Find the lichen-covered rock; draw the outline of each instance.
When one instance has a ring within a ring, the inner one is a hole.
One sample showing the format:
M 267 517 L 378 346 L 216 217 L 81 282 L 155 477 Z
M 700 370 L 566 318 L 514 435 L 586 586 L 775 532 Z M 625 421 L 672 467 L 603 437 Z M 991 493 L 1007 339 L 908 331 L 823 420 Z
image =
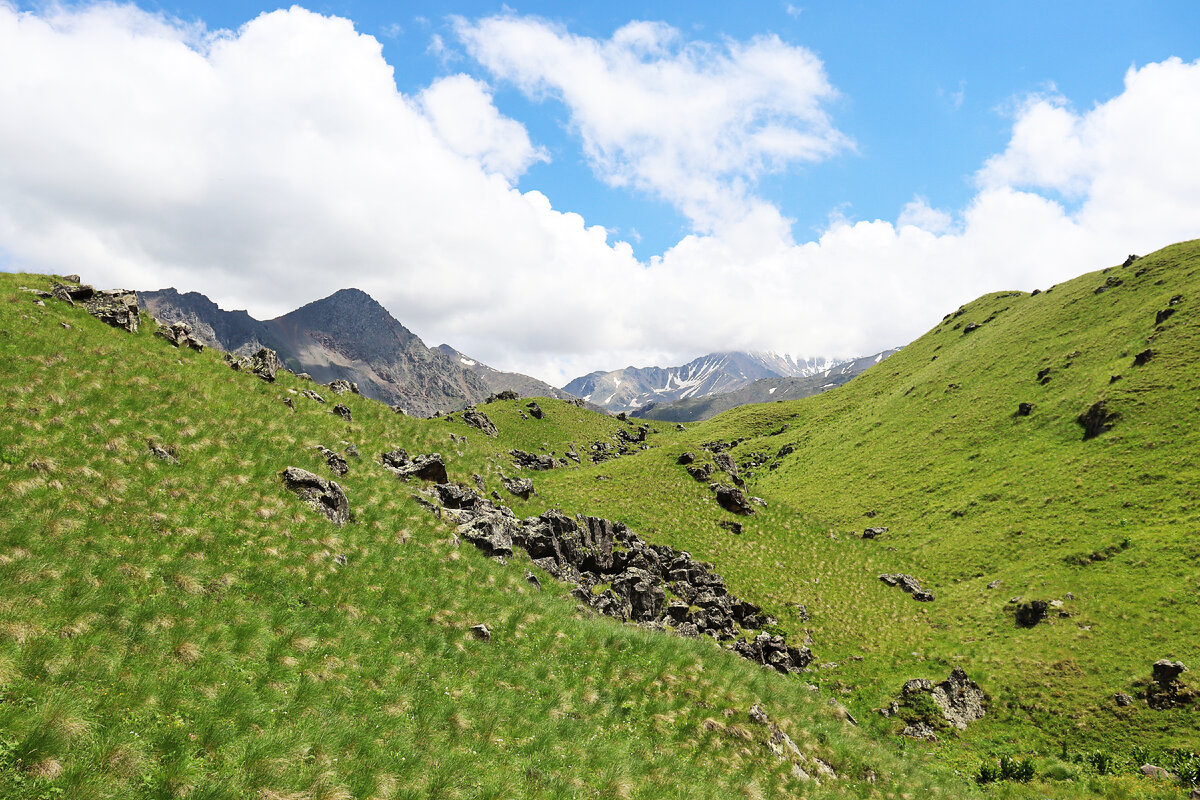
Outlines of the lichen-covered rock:
M 462 412 L 462 419 L 465 424 L 478 429 L 488 436 L 494 437 L 498 435 L 498 431 L 493 423 L 487 415 L 479 411 L 475 406 L 470 405 Z
M 449 480 L 444 460 L 439 453 L 417 455 L 411 459 L 402 447 L 394 451 L 383 453 L 380 458 L 384 465 L 399 477 L 405 479 L 413 477 L 439 484 L 447 484 Z
M 175 322 L 168 325 L 161 326 L 154 332 L 159 336 L 165 339 L 175 347 L 187 347 L 199 351 L 204 349 L 203 343 L 191 336 L 191 326 L 185 322 Z
M 328 388 L 336 394 L 340 395 L 346 392 L 350 392 L 354 394 L 360 394 L 357 384 L 343 379 L 337 379 L 328 383 Z
M 518 467 L 534 470 L 547 470 L 555 468 L 557 464 L 553 457 L 549 455 L 539 455 L 516 449 L 509 451 L 514 460 L 514 464 Z
M 507 491 L 514 495 L 527 500 L 534 492 L 534 487 L 532 479 L 526 478 L 513 478 L 503 477 L 501 481 Z
M 86 299 L 85 306 L 89 314 L 112 326 L 134 333 L 138 331 L 140 316 L 138 300 L 135 292 L 124 290 L 95 291 Z
M 352 421 L 352 412 L 346 405 L 338 403 L 334 406 L 330 413 L 332 413 L 340 417 L 350 424 Z
M 874 539 L 887 533 L 889 529 L 885 526 L 877 526 L 875 527 L 869 527 L 864 530 L 862 534 L 862 539 Z
M 282 365 L 277 353 L 269 348 L 262 347 L 250 359 L 249 370 L 266 382 L 275 382 L 276 374 Z
M 335 475 L 344 476 L 348 471 L 348 464 L 346 460 L 336 452 L 319 445 L 316 449 L 324 456 L 327 466 Z
M 348 501 L 342 488 L 334 481 L 325 479 L 300 468 L 289 466 L 280 473 L 286 488 L 296 494 L 312 508 L 322 514 L 332 522 L 338 525 L 343 525 L 349 520 L 350 512 Z
M 891 715 L 900 715 L 903 707 L 920 707 L 914 700 L 923 695 L 928 697 L 940 718 L 927 716 L 922 719 L 906 718 L 908 723 L 902 733 L 913 738 L 936 740 L 935 726 L 944 723 L 962 731 L 968 724 L 984 717 L 986 712 L 986 695 L 976 682 L 970 679 L 961 667 L 955 667 L 945 681 L 935 684 L 929 679 L 913 679 L 906 682 L 898 699 L 885 711 Z

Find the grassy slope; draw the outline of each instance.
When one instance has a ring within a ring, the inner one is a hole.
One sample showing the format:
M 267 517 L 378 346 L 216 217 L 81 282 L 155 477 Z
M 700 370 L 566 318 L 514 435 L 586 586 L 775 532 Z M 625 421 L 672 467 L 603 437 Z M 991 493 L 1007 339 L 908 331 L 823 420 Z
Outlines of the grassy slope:
M 739 408 L 690 429 L 663 448 L 577 473 L 558 473 L 542 481 L 542 496 L 569 509 L 600 509 L 667 543 L 716 562 L 734 591 L 766 601 L 786 631 L 810 631 L 818 659 L 827 665 L 811 678 L 843 695 L 850 708 L 880 729 L 892 725 L 873 714 L 911 677 L 943 677 L 953 665 L 962 665 L 992 696 L 990 716 L 961 736 L 945 736 L 938 755 L 965 764 L 980 754 L 1107 748 L 1131 758 L 1134 746 L 1200 748 L 1200 709 L 1151 711 L 1142 703 L 1119 709 L 1111 699 L 1116 691 L 1134 693 L 1155 659 L 1170 656 L 1200 668 L 1200 507 L 1200 371 L 1194 356 L 1200 349 L 1200 241 L 1166 248 L 1133 264 L 1086 275 L 1039 294 L 999 293 L 978 299 L 894 356 L 843 387 L 807 400 Z M 673 459 L 709 440 L 745 437 L 734 456 L 795 446 L 796 451 L 752 476 L 749 490 L 770 500 L 770 509 L 752 518 L 739 538 L 716 526 L 726 516 Z M 1027 630 L 1015 627 L 1009 599 L 1062 599 L 1070 615 Z M 1085 442 L 1075 417 L 1100 398 L 1122 416 L 1112 431 Z M 911 572 L 939 595 L 936 602 L 923 605 L 877 581 L 878 573 Z M 1073 561 L 1128 539 L 1129 547 L 1104 561 L 1080 567 Z M 1176 314 L 1156 330 L 1154 314 L 1180 293 Z M 887 537 L 865 542 L 858 535 L 865 525 L 888 525 Z M 1133 356 L 1150 346 L 1156 354 L 1147 365 L 1134 368 Z M 1018 402 L 1036 405 L 1030 417 L 1015 417 Z M 1035 375 L 1049 366 L 1052 380 L 1041 386 Z M 1123 284 L 1095 295 L 1109 276 Z M 590 472 L 611 475 L 610 481 L 588 480 Z M 804 603 L 812 619 L 803 622 L 797 604 Z M 968 322 L 984 323 L 965 335 Z
M 703 642 L 653 633 L 583 613 L 544 573 L 541 593 L 523 580 L 524 561 L 502 566 L 452 542 L 452 531 L 415 504 L 411 491 L 375 462 L 382 449 L 443 452 L 457 481 L 479 472 L 496 489 L 504 449 L 572 436 L 581 448 L 621 423 L 555 402 L 540 432 L 503 404 L 486 407 L 510 438 L 491 442 L 458 422 L 410 420 L 362 397 L 341 397 L 355 415 L 349 426 L 322 406 L 291 392 L 308 386 L 285 374 L 274 386 L 224 367 L 217 354 L 175 350 L 147 330 L 128 336 L 54 300 L 39 308 L 17 285 L 45 286 L 39 276 L 0 275 L 0 483 L 0 798 L 39 798 L 657 797 L 898 796 L 902 790 L 959 796 L 969 789 L 933 762 L 899 758 L 892 743 L 877 745 L 845 723 L 799 681 L 776 675 Z M 340 530 L 310 513 L 280 485 L 278 470 L 293 464 L 328 476 L 315 445 L 342 450 L 353 442 L 362 454 L 342 480 L 356 515 Z M 798 782 L 766 746 L 767 731 L 749 722 L 747 710 L 759 701 L 807 752 L 830 760 L 846 778 L 819 788 Z M 178 466 L 151 456 L 146 438 L 178 450 Z M 467 629 L 480 621 L 493 628 L 491 643 L 476 642 Z M 467 433 L 468 442 L 450 441 L 449 431 Z

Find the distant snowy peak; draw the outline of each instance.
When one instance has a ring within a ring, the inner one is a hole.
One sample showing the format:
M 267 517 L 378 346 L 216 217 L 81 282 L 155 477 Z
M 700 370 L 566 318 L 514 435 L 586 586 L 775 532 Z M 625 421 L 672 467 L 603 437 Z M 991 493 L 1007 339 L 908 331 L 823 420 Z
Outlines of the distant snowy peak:
M 804 359 L 773 353 L 724 352 L 708 354 L 679 367 L 629 367 L 608 372 L 595 372 L 575 379 L 565 386 L 564 390 L 612 412 L 628 412 L 650 403 L 664 403 L 734 391 L 759 379 L 783 377 L 807 377 L 831 371 L 848 361 L 820 357 Z

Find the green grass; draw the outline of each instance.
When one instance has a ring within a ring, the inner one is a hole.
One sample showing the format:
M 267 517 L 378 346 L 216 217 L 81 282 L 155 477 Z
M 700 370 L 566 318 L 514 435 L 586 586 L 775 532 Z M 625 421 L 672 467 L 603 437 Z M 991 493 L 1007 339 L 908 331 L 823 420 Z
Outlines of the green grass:
M 1155 659 L 1169 655 L 1199 669 L 1197 450 L 1200 380 L 1192 303 L 1200 300 L 1200 245 L 1188 243 L 1038 295 L 988 295 L 849 384 L 813 399 L 740 408 L 683 431 L 655 422 L 645 449 L 595 465 L 589 447 L 633 426 L 555 400 L 539 399 L 546 419 L 520 418 L 526 400 L 481 405 L 501 432 L 492 439 L 454 419 L 414 420 L 361 397 L 344 396 L 353 425 L 316 403 L 293 392 L 312 386 L 283 373 L 274 385 L 224 367 L 217 353 L 177 351 L 147 329 L 132 337 L 53 300 L 38 308 L 18 285 L 45 286 L 44 276 L 0 275 L 0 646 L 0 796 L 17 798 L 814 797 L 1180 797 L 1178 787 L 1135 776 L 1137 757 L 1164 758 L 1166 748 L 1197 748 L 1198 709 L 1117 708 L 1113 692 L 1135 692 Z M 544 572 L 540 593 L 524 581 L 525 558 L 503 566 L 462 545 L 377 460 L 396 447 L 445 455 L 452 479 L 471 486 L 476 473 L 522 517 L 554 507 L 621 519 L 643 537 L 713 562 L 733 593 L 763 605 L 795 643 L 811 637 L 815 667 L 801 678 L 774 675 L 703 640 L 686 640 L 591 616 Z M 897 721 L 876 714 L 910 677 L 943 678 L 959 664 L 991 695 L 987 718 L 930 746 L 896 737 Z M 764 452 L 770 461 L 749 475 L 749 491 L 768 501 L 737 536 L 717 524 L 731 518 L 675 459 L 709 441 L 743 437 L 735 457 Z M 283 488 L 277 472 L 291 464 L 328 476 L 318 445 L 344 453 L 349 443 L 361 452 L 342 479 L 355 519 L 340 529 L 313 515 Z M 830 761 L 843 778 L 818 786 L 793 779 L 747 711 L 757 701 L 806 753 Z M 538 492 L 527 502 L 506 495 L 499 476 L 516 474 L 508 449 L 561 455 L 573 445 L 584 464 L 531 474 Z M 1061 599 L 1070 615 L 1028 630 L 1015 627 L 1009 598 Z M 1033 758 L 1038 778 L 977 786 L 974 774 L 1000 757 Z M 1073 418 L 1101 397 L 1122 416 L 1113 430 L 1085 443 Z M 922 604 L 878 581 L 881 572 L 912 572 L 938 597 Z M 1154 332 L 1154 313 L 1180 292 L 1179 312 Z M 1156 357 L 1142 368 L 1128 366 L 1150 337 Z M 146 439 L 175 450 L 179 465 L 152 456 Z M 867 524 L 891 529 L 875 542 L 858 538 Z M 1108 752 L 1114 769 L 1100 771 L 1088 754 Z M 479 621 L 494 631 L 487 644 L 469 635 Z M 861 723 L 852 727 L 828 701 L 842 703 Z M 1031 417 L 1012 415 L 1021 400 L 1036 404 Z M 1125 284 L 1095 296 L 1108 274 Z M 1046 365 L 1054 371 L 1044 387 L 1033 378 Z M 965 335 L 960 323 L 989 321 Z

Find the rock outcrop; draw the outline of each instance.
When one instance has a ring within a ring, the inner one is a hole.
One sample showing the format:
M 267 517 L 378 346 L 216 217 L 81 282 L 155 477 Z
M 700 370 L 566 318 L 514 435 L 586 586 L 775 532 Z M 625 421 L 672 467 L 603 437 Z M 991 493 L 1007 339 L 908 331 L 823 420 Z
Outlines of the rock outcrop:
M 1197 693 L 1180 680 L 1180 676 L 1189 670 L 1182 662 L 1168 659 L 1161 659 L 1152 665 L 1152 678 L 1146 689 L 1145 696 L 1149 706 L 1157 710 L 1188 706 L 1197 700 Z
M 303 469 L 289 466 L 280 473 L 286 488 L 296 494 L 314 510 L 322 514 L 335 524 L 342 525 L 348 521 L 351 515 L 347 498 L 340 485 L 334 481 L 325 479 Z
M 1087 411 L 1077 417 L 1077 423 L 1084 428 L 1084 439 L 1088 440 L 1097 436 L 1101 433 L 1111 430 L 1118 416 L 1115 412 L 1110 412 L 1107 408 L 1105 401 L 1097 401 Z
M 889 586 L 898 587 L 913 596 L 914 599 L 923 602 L 932 602 L 935 598 L 934 594 L 922 588 L 918 580 L 911 575 L 896 573 L 898 574 L 883 574 L 879 576 L 880 580 Z
M 85 300 L 85 307 L 89 314 L 112 326 L 134 333 L 138 331 L 140 316 L 137 296 L 134 292 L 125 290 L 115 290 L 111 291 L 95 291 Z
M 487 415 L 482 412 L 478 411 L 474 404 L 466 407 L 462 413 L 462 419 L 465 424 L 478 429 L 488 436 L 493 437 L 498 436 L 498 431 L 494 424 Z
M 403 479 L 414 477 L 439 484 L 448 483 L 448 476 L 444 460 L 439 453 L 417 455 L 411 459 L 402 447 L 392 451 L 381 454 L 381 461 L 383 465 L 399 477 Z
M 557 465 L 555 459 L 549 455 L 539 455 L 516 449 L 508 451 L 514 460 L 514 464 L 520 468 L 540 471 L 554 469 Z
M 191 326 L 185 322 L 177 322 L 161 326 L 154 332 L 159 336 L 165 339 L 175 347 L 187 347 L 199 351 L 204 350 L 204 344 L 199 340 L 193 337 L 191 331 Z
M 534 485 L 532 479 L 526 478 L 514 478 L 502 477 L 501 481 L 506 490 L 512 494 L 526 500 L 534 493 Z
M 922 678 L 907 681 L 903 687 L 900 696 L 887 708 L 882 711 L 887 716 L 898 716 L 907 723 L 902 734 L 913 738 L 935 740 L 937 728 L 948 726 L 964 731 L 970 723 L 985 717 L 987 696 L 975 681 L 970 679 L 961 667 L 955 667 L 945 681 L 935 684 L 930 680 Z M 930 716 L 929 701 L 932 701 L 933 711 L 938 715 L 935 719 Z
M 739 489 L 718 484 L 715 488 L 717 503 L 726 510 L 739 515 L 747 516 L 755 513 L 744 493 Z

